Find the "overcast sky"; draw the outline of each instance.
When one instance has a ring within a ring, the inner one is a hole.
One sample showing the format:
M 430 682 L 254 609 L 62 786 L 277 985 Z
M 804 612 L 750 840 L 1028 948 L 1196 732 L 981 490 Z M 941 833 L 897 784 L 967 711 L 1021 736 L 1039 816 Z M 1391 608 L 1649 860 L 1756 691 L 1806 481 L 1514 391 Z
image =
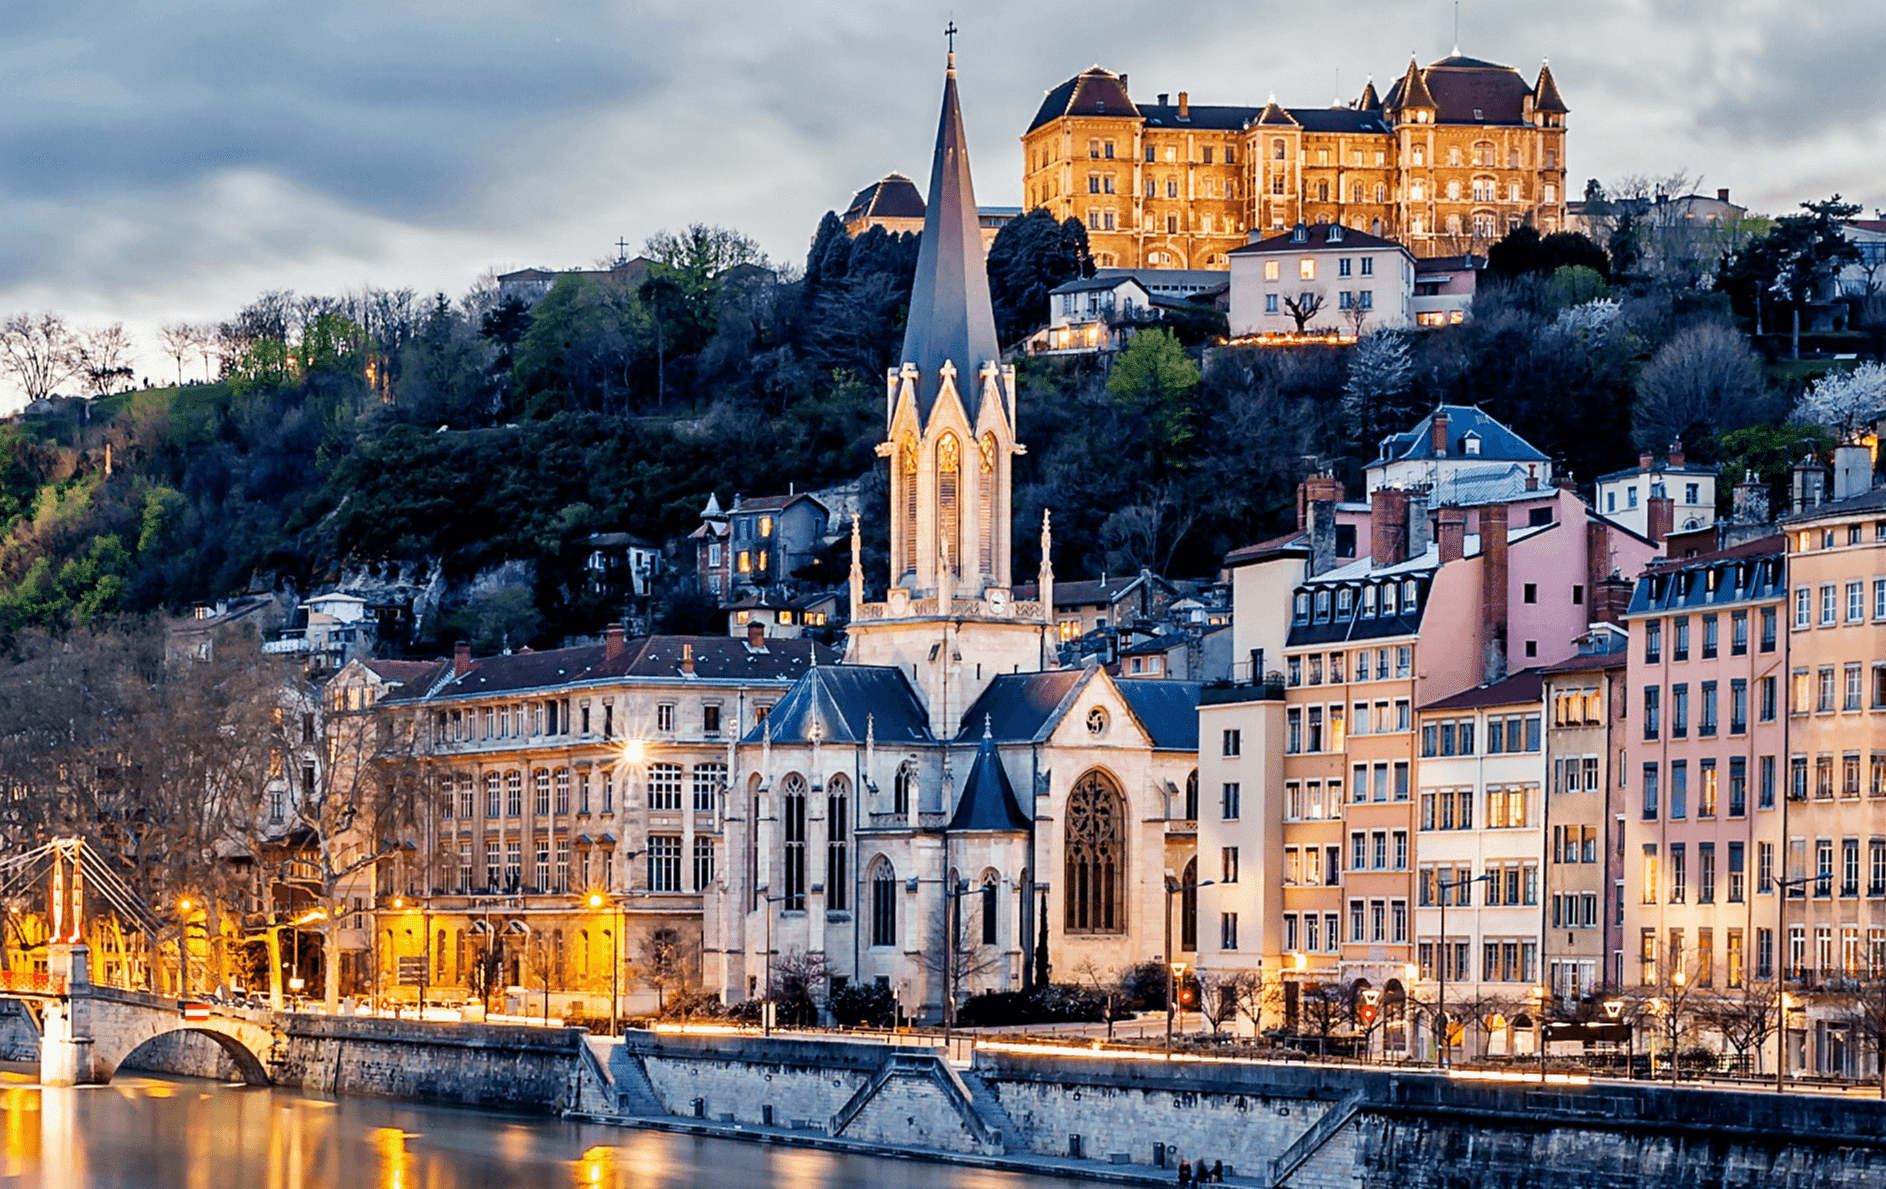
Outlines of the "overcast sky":
M 294 7 L 243 0 L 85 0 L 36 6 L 13 1 L 0 60 L 0 311 L 52 308 L 86 324 L 122 318 L 138 336 L 143 374 L 168 375 L 153 329 L 166 320 L 224 318 L 264 288 L 327 293 L 367 284 L 460 294 L 487 268 L 588 266 L 626 241 L 700 220 L 751 233 L 777 261 L 800 261 L 819 216 L 883 173 L 899 169 L 925 185 L 941 81 L 943 26 L 953 15 L 978 199 L 988 205 L 1020 202 L 1020 136 L 1046 89 L 1093 63 L 1129 73 L 1136 97 L 1186 89 L 1197 103 L 1318 105 L 1399 76 L 1413 53 L 1431 62 L 1455 43 L 1452 0 L 1353 0 L 1340 4 L 1211 0 L 1165 5 L 1109 0 L 1057 5 L 976 0 L 699 0 L 664 2 L 326 0 Z M 1547 55 L 1570 109 L 1570 183 L 1685 170 L 1765 213 L 1838 190 L 1872 208 L 1886 204 L 1886 109 L 1877 100 L 1877 53 L 1886 42 L 1886 6 L 1875 0 L 1463 0 L 1459 14 L 1461 52 L 1513 65 L 1530 79 Z

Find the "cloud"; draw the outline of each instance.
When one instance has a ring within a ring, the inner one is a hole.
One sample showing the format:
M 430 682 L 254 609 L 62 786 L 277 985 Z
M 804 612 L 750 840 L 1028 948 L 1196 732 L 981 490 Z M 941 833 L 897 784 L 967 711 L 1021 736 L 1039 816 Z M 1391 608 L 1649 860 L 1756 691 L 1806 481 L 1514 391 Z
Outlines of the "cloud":
M 626 242 L 697 220 L 741 227 L 783 261 L 800 257 L 820 214 L 893 168 L 924 181 L 940 92 L 941 26 L 954 15 L 979 199 L 1010 206 L 1020 201 L 1020 135 L 1045 90 L 1095 61 L 1130 74 L 1135 94 L 1188 90 L 1196 102 L 1317 104 L 1399 76 L 1411 51 L 1428 61 L 1451 48 L 1453 7 L 1441 0 L 1353 0 L 1341 8 L 1207 0 L 1157 13 L 1125 0 L 1092 0 L 1078 9 L 969 0 L 936 3 L 736 0 L 436 4 L 397 0 L 338 0 L 289 8 L 237 0 L 96 1 L 14 12 L 0 65 L 0 309 L 54 307 L 83 320 L 127 319 L 144 340 L 147 371 L 160 375 L 152 330 L 163 320 L 226 316 L 262 288 L 332 291 L 369 282 L 459 293 L 490 265 L 586 266 Z M 1872 100 L 1871 49 L 1886 39 L 1886 13 L 1861 1 L 1591 0 L 1579 5 L 1468 0 L 1460 13 L 1462 51 L 1532 71 L 1547 53 L 1573 112 L 1569 163 L 1577 179 L 1688 170 L 1770 211 L 1837 189 L 1871 205 L 1886 202 L 1874 179 L 1886 175 L 1886 117 Z

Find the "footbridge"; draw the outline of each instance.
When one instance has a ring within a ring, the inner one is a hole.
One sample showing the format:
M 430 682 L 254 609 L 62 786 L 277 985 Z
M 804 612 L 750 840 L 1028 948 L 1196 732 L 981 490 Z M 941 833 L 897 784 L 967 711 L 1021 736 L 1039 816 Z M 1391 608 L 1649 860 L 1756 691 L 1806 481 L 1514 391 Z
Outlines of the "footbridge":
M 231 1008 L 94 984 L 89 980 L 87 947 L 76 944 L 52 945 L 48 972 L 0 977 L 0 995 L 21 998 L 37 1009 L 41 1033 L 40 1060 L 42 1085 L 63 1086 L 108 1082 L 125 1059 L 148 1041 L 173 1032 L 193 1032 L 207 1037 L 223 1048 L 248 1084 L 271 1085 L 270 1067 L 277 1063 L 286 1035 L 286 1021 L 274 1012 Z

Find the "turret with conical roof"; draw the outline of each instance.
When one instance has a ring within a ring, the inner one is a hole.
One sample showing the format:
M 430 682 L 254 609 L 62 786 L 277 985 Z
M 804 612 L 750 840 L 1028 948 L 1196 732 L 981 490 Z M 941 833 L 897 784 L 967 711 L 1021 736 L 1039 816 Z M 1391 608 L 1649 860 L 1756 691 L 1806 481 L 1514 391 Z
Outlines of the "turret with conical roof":
M 1560 116 L 1567 114 L 1569 110 L 1561 96 L 1547 62 L 1543 60 L 1534 89 L 1532 108 L 1535 113 Z

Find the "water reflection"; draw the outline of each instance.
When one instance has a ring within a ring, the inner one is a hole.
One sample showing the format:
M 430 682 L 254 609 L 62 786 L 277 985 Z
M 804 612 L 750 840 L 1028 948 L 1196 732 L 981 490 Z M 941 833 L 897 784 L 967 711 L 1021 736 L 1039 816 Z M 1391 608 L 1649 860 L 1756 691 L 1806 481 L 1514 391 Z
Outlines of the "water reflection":
M 366 1099 L 332 1099 L 290 1091 L 122 1073 L 109 1087 L 45 1089 L 0 1070 L 1 1183 L 26 1189 L 476 1189 L 543 1186 L 576 1189 L 827 1189 L 1063 1189 L 1075 1183 L 1060 1179 L 804 1150 Z

